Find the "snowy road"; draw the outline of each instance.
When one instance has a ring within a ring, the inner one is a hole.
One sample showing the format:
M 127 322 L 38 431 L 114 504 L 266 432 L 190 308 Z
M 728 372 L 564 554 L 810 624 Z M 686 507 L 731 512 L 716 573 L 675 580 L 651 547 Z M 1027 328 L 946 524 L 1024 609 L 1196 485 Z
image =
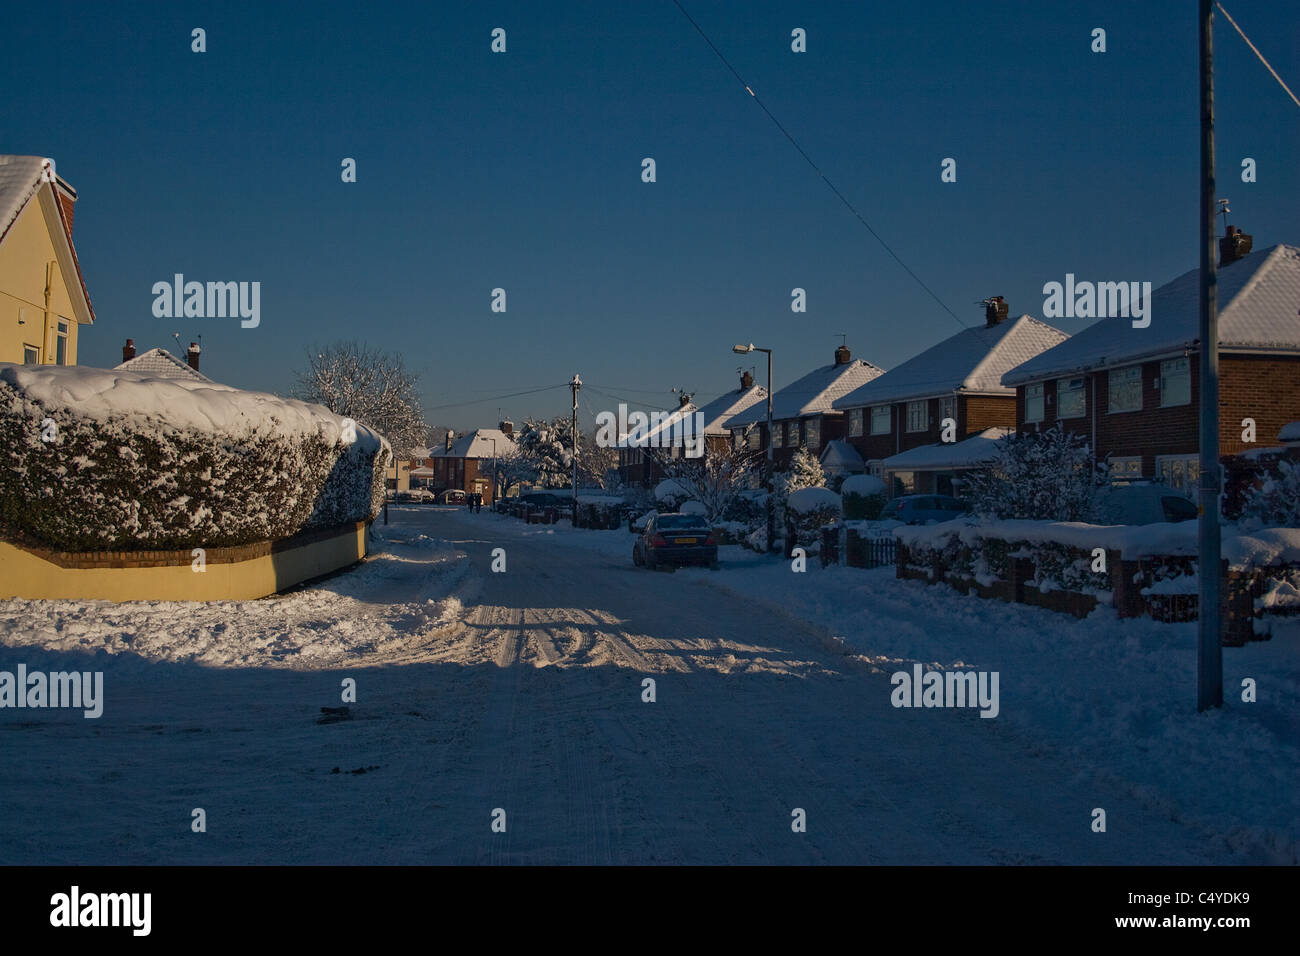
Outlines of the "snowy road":
M 1149 864 L 1233 862 L 1210 854 L 1200 834 L 1023 736 L 1010 721 L 980 719 L 974 710 L 893 708 L 888 678 L 846 655 L 820 629 L 713 584 L 745 568 L 657 573 L 632 568 L 630 534 L 588 532 L 588 543 L 498 516 L 416 506 L 394 509 L 387 554 L 307 590 L 265 601 L 207 606 L 0 601 L 0 667 L 104 669 L 107 704 L 99 721 L 66 712 L 0 711 L 6 774 L 0 785 L 0 863 L 1090 863 Z M 340 681 L 358 681 L 352 719 L 319 724 L 320 707 L 340 705 Z M 207 833 L 191 833 L 191 809 L 206 810 Z M 506 549 L 507 572 L 488 571 L 495 547 Z M 1094 807 L 1107 810 L 1107 833 L 1090 830 Z M 644 677 L 656 680 L 657 702 L 642 702 Z M 807 832 L 792 832 L 794 809 L 806 811 Z M 506 811 L 505 833 L 490 829 L 496 807 Z

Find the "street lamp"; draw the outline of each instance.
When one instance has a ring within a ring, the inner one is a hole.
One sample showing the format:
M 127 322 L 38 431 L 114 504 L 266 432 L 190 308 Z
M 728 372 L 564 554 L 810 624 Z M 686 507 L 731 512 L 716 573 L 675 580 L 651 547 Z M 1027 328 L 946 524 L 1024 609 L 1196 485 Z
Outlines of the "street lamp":
M 747 354 L 757 351 L 766 353 L 767 359 L 767 443 L 765 483 L 768 492 L 767 509 L 767 546 L 769 551 L 774 550 L 775 527 L 774 492 L 773 484 L 774 476 L 772 363 L 772 349 L 756 347 L 752 342 L 747 345 L 738 344 L 733 347 L 733 352 L 739 354 Z
M 496 441 L 495 437 L 489 436 L 488 440 L 492 442 L 493 450 L 492 475 L 491 508 L 494 514 L 497 511 L 495 505 L 497 497 L 497 468 Z

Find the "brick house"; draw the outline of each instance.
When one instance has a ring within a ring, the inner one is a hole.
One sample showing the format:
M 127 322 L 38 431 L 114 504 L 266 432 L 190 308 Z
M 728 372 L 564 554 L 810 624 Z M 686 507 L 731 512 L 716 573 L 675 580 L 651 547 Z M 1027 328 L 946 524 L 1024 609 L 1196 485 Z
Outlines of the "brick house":
M 818 456 L 829 441 L 844 437 L 846 413 L 834 407 L 836 400 L 884 374 L 884 370 L 865 360 L 853 360 L 849 349 L 842 345 L 835 350 L 833 363 L 816 369 L 773 393 L 773 446 L 775 467 L 779 470 L 786 468 L 799 447 L 803 446 Z M 734 445 L 747 440 L 750 450 L 765 455 L 769 438 L 767 431 L 767 403 L 761 400 L 733 417 L 727 423 Z
M 1113 479 L 1153 478 L 1193 494 L 1198 477 L 1198 401 L 1199 269 L 1193 269 L 1152 292 L 1148 328 L 1134 328 L 1128 318 L 1106 318 L 1003 375 L 1003 383 L 1016 389 L 1017 426 L 1021 432 L 1043 430 L 1057 423 L 1089 440 L 1097 460 L 1107 464 Z M 1253 254 L 1226 256 L 1218 271 L 1220 382 L 1220 456 L 1237 455 L 1257 446 L 1243 440 L 1244 420 L 1253 420 L 1258 438 L 1266 443 L 1300 412 L 1300 247 L 1279 244 Z
M 189 380 L 215 384 L 211 379 L 199 371 L 200 357 L 200 349 L 196 342 L 191 342 L 184 362 L 167 350 L 160 347 L 138 354 L 133 339 L 127 338 L 122 349 L 123 361 L 114 369 L 163 378 Z
M 676 421 L 695 422 L 694 413 L 698 412 L 702 416 L 706 455 L 726 450 L 730 442 L 729 422 L 738 414 L 759 403 L 766 410 L 767 389 L 754 384 L 752 375 L 747 371 L 742 374 L 739 387 L 699 407 L 687 396 L 682 396 L 678 409 L 669 413 L 657 432 L 670 431 Z M 663 470 L 655 460 L 656 453 L 666 453 L 674 457 L 681 456 L 681 450 L 632 447 L 619 448 L 619 473 L 626 484 L 652 487 L 664 478 Z M 650 430 L 646 435 L 653 436 L 655 432 Z
M 512 437 L 512 427 L 504 421 L 498 429 L 479 428 L 458 438 L 449 431 L 442 447 L 434 450 L 422 466 L 432 470 L 432 477 L 428 478 L 428 486 L 434 490 L 460 489 L 469 494 L 482 494 L 484 503 L 489 504 L 493 499 L 492 464 L 494 456 L 499 457 L 516 450 Z
M 1001 383 L 1004 372 L 1067 340 L 1067 334 L 1026 314 L 1010 321 L 1007 304 L 997 297 L 988 300 L 984 325 L 959 332 L 834 401 L 834 407 L 847 415 L 845 439 L 860 453 L 870 473 L 884 478 L 886 460 L 914 449 L 942 444 L 942 421 L 954 419 L 956 444 L 994 429 L 1016 427 L 1016 390 Z M 950 494 L 952 473 L 942 464 L 952 457 L 947 449 L 937 454 L 913 458 L 936 463 L 933 467 L 916 471 L 899 465 L 888 485 L 891 495 L 919 492 Z

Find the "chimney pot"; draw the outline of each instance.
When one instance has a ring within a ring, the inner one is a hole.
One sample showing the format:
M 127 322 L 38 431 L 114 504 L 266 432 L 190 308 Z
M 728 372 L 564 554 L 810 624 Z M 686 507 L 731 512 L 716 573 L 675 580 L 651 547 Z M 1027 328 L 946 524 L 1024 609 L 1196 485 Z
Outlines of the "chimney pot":
M 132 338 L 128 338 L 122 349 L 123 362 L 128 361 L 136 356 L 136 349 Z
M 451 449 L 455 435 L 454 431 L 449 429 L 445 437 L 445 450 L 448 451 Z
M 845 344 L 837 347 L 834 354 L 835 358 L 834 364 L 837 366 L 850 363 L 851 357 L 851 351 Z
M 1001 295 L 991 297 L 984 301 L 986 309 L 986 327 L 992 327 L 1007 319 L 1009 312 L 1009 307 Z
M 748 390 L 753 386 L 754 382 L 752 374 L 747 370 L 741 374 L 741 390 Z
M 191 342 L 187 351 L 186 356 L 187 362 L 194 371 L 199 371 L 200 349 L 196 342 Z

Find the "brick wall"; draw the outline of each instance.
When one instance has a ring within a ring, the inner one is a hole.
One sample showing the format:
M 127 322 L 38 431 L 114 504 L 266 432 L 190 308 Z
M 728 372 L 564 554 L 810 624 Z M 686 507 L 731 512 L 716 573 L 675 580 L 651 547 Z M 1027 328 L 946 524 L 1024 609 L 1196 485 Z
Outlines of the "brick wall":
M 1017 420 L 1016 399 L 1012 394 L 1005 396 L 972 396 L 959 398 L 959 433 L 962 438 L 967 437 L 992 427 L 1015 428 Z

